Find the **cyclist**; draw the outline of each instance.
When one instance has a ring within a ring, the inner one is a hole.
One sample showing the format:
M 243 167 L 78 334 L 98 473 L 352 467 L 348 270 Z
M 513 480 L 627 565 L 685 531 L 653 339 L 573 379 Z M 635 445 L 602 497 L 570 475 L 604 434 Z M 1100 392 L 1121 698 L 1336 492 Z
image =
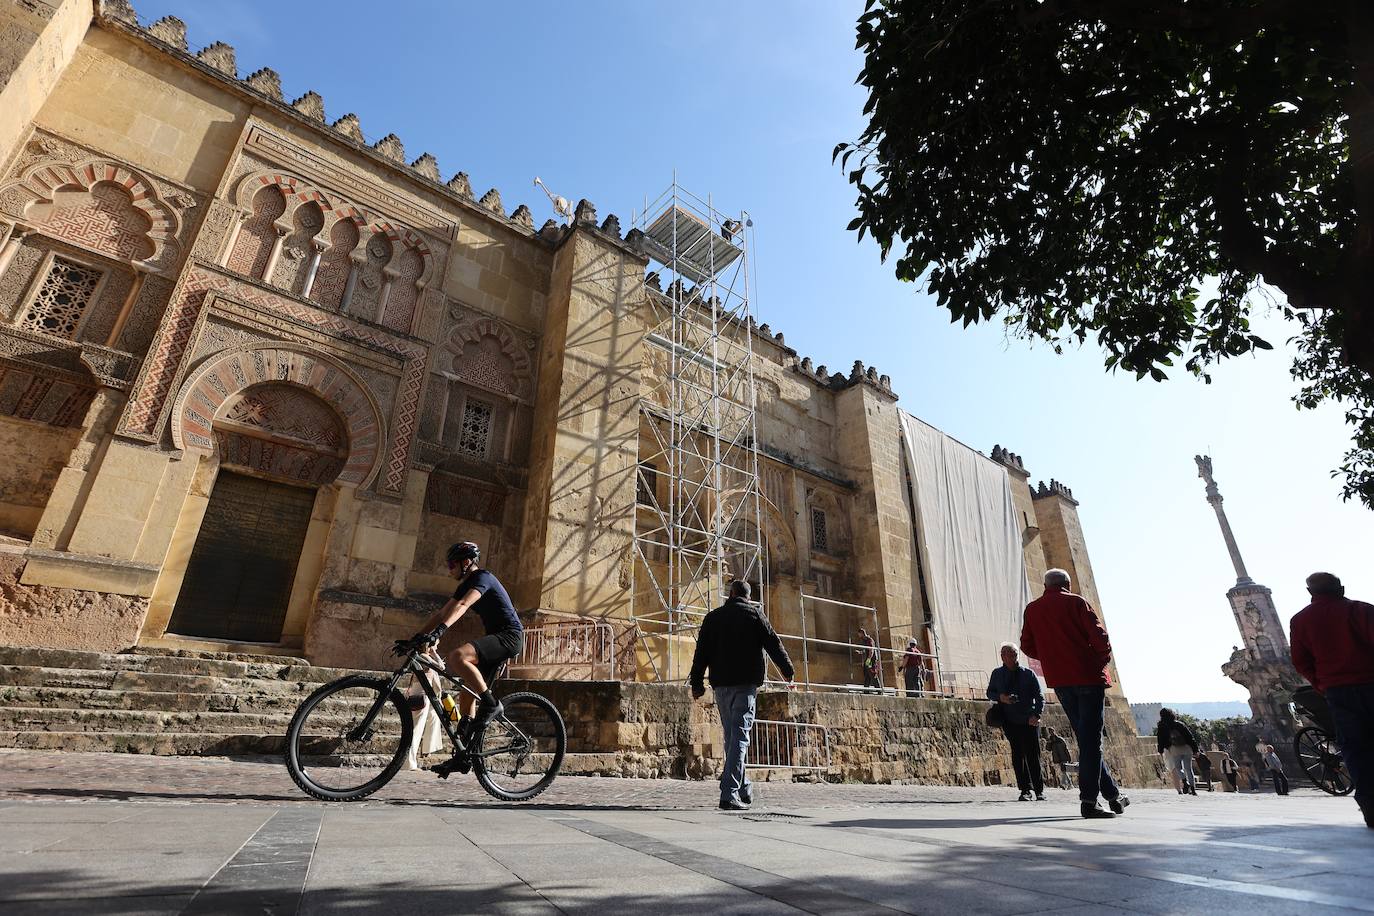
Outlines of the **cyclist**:
M 465 743 L 478 727 L 503 711 L 502 705 L 491 693 L 490 682 L 504 662 L 519 655 L 523 649 L 524 631 L 507 591 L 491 572 L 479 566 L 480 549 L 476 543 L 464 540 L 449 547 L 446 558 L 449 571 L 459 582 L 454 594 L 410 642 L 416 646 L 434 643 L 469 610 L 476 610 L 486 634 L 460 646 L 448 655 L 446 662 L 480 698 L 474 711 L 474 699 L 465 692 L 458 697 L 462 717 L 459 727 Z M 471 763 L 465 755 L 457 756 L 430 769 L 445 779 L 453 771 L 467 772 Z

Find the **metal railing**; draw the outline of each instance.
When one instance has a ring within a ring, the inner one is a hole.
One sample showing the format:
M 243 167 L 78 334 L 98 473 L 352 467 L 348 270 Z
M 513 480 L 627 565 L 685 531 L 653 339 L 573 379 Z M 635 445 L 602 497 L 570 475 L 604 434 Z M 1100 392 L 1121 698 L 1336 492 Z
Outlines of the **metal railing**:
M 985 699 L 988 682 L 992 668 L 986 669 L 944 669 L 940 671 L 939 682 L 941 690 L 946 696 L 963 699 Z
M 533 627 L 525 630 L 524 650 L 510 664 L 511 669 L 547 667 L 587 668 L 587 680 L 595 680 L 599 669 L 604 669 L 608 680 L 616 680 L 616 657 L 617 651 L 614 626 L 605 622 L 580 622 Z
M 825 726 L 817 724 L 771 720 L 754 719 L 745 768 L 821 771 L 830 769 L 830 747 L 828 731 Z

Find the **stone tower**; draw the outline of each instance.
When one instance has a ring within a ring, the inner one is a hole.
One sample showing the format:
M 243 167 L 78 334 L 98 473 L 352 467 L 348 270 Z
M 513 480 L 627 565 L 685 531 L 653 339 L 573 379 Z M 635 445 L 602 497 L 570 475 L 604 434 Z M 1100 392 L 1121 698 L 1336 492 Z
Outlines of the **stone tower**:
M 1289 705 L 1291 691 L 1305 683 L 1293 667 L 1284 627 L 1273 601 L 1271 590 L 1257 583 L 1249 576 L 1223 506 L 1223 500 L 1213 476 L 1211 457 L 1195 456 L 1199 474 L 1206 484 L 1206 498 L 1215 511 L 1236 575 L 1236 584 L 1226 592 L 1243 642 L 1222 667 L 1223 673 L 1249 690 L 1249 702 L 1256 725 L 1273 739 L 1291 734 L 1294 724 Z

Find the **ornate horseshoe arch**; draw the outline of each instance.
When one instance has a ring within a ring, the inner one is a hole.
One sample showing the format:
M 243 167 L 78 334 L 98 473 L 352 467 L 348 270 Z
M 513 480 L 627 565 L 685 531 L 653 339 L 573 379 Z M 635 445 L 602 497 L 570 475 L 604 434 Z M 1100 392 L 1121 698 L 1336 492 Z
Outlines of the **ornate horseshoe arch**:
M 180 449 L 210 451 L 214 449 L 212 427 L 217 414 L 227 401 L 245 389 L 263 383 L 293 384 L 314 393 L 333 407 L 342 419 L 348 436 L 348 457 L 335 481 L 359 487 L 367 486 L 376 477 L 381 465 L 381 443 L 385 441 L 382 413 L 370 392 L 348 368 L 332 358 L 306 348 L 279 343 L 258 345 L 227 351 L 212 356 L 189 375 L 175 401 L 171 414 L 171 433 L 174 444 Z

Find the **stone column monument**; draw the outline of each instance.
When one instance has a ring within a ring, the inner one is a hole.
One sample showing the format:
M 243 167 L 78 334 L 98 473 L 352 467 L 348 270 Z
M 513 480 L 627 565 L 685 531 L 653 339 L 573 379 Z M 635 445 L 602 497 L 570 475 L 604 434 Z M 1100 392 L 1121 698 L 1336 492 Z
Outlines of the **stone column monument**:
M 1206 498 L 1215 511 L 1237 578 L 1227 594 L 1242 640 L 1222 669 L 1223 673 L 1249 690 L 1249 703 L 1257 733 L 1273 744 L 1286 762 L 1291 756 L 1291 739 L 1296 727 L 1289 705 L 1291 692 L 1305 683 L 1293 667 L 1285 631 L 1269 589 L 1257 583 L 1249 576 L 1223 506 L 1223 501 L 1214 478 L 1211 457 L 1195 456 L 1199 474 L 1206 484 Z M 1248 756 L 1253 750 L 1254 736 L 1241 751 Z

